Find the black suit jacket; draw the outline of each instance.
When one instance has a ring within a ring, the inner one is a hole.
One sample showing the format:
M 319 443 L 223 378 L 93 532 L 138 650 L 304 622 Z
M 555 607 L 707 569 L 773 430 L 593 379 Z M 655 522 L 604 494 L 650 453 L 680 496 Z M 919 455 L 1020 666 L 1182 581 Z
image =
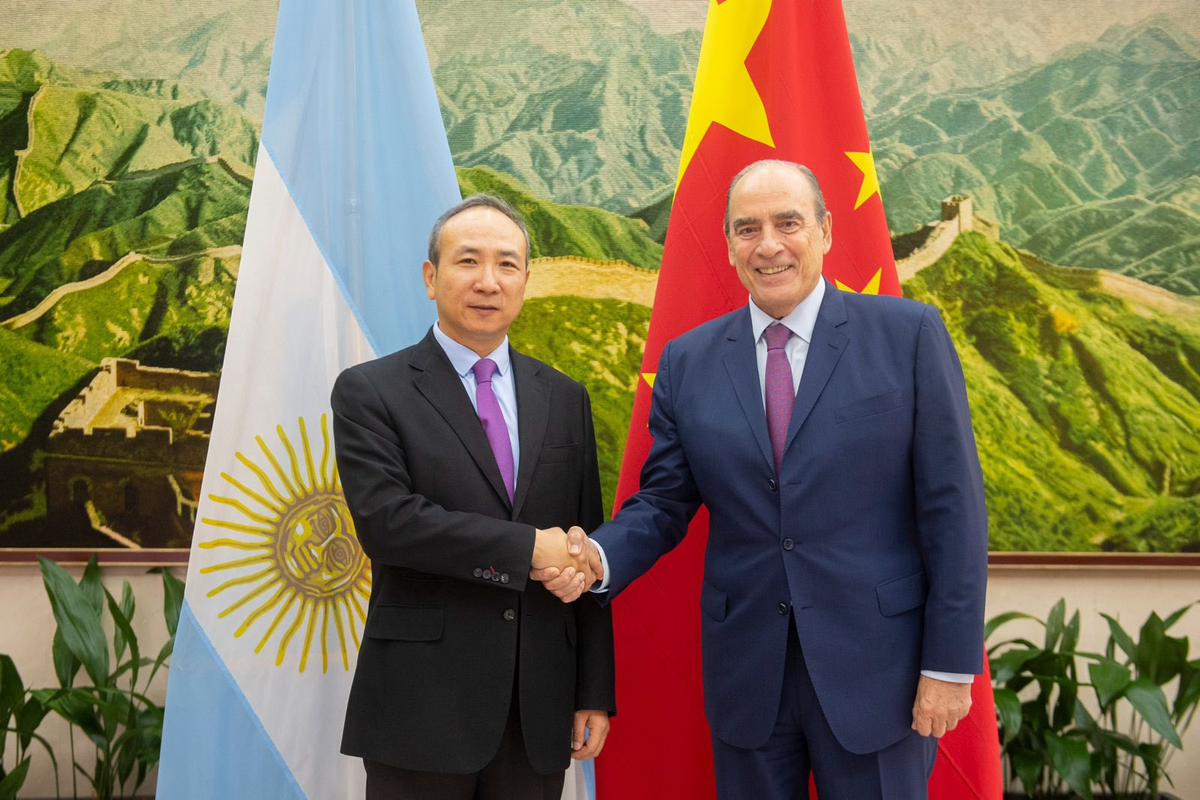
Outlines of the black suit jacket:
M 479 770 L 497 753 L 517 677 L 524 742 L 533 767 L 544 773 L 565 769 L 569 762 L 573 712 L 578 709 L 615 710 L 611 615 L 590 596 L 566 606 L 529 577 L 536 527 L 580 525 L 590 532 L 603 520 L 591 406 L 585 388 L 547 365 L 512 351 L 517 402 L 520 451 L 514 501 L 511 506 L 493 455 L 472 403 L 432 331 L 417 345 L 342 372 L 332 393 L 337 464 L 357 534 L 372 564 L 372 591 L 344 729 L 341 752 L 412 770 L 465 773 Z

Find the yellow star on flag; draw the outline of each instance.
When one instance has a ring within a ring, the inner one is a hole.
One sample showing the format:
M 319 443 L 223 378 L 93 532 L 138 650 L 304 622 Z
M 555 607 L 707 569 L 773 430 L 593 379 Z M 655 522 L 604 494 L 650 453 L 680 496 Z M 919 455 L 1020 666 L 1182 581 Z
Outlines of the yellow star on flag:
M 764 26 L 771 8 L 771 0 L 710 0 L 676 185 L 677 188 L 692 158 L 710 126 L 715 122 L 749 139 L 774 147 L 767 116 L 761 97 L 746 68 L 745 61 Z
M 880 287 L 882 270 L 880 268 L 874 275 L 862 290 L 856 290 L 839 280 L 835 280 L 835 284 L 838 289 L 844 291 L 852 291 L 859 294 L 878 295 Z
M 872 150 L 864 152 L 845 152 L 845 154 L 863 174 L 863 178 L 854 208 L 857 209 L 873 195 L 879 193 L 879 184 Z
M 642 373 L 641 376 L 652 389 L 656 378 L 656 373 Z

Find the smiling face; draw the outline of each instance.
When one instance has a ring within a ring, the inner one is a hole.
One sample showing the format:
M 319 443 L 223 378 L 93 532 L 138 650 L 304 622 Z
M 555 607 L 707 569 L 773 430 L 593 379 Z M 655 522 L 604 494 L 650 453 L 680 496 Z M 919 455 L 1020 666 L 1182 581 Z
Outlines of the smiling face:
M 521 310 L 528 276 L 524 235 L 515 223 L 498 210 L 487 207 L 471 207 L 445 221 L 439 237 L 439 264 L 424 261 L 422 268 L 428 297 L 436 302 L 440 329 L 452 339 L 468 347 L 482 357 L 492 352 L 503 340 L 510 326 Z
M 734 186 L 729 198 L 729 228 L 726 232 L 731 265 L 736 269 L 740 280 L 760 309 L 776 319 L 784 318 L 814 289 L 821 277 L 823 258 L 832 245 L 832 215 L 827 211 L 821 221 L 816 220 L 815 194 L 809 180 L 797 170 L 785 165 L 771 164 L 752 170 Z

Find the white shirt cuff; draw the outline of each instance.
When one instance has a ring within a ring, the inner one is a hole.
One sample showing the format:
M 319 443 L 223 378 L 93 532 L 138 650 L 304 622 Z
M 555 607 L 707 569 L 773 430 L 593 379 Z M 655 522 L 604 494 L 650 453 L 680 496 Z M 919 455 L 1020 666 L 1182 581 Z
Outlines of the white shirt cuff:
M 605 552 L 602 546 L 597 542 L 591 539 L 591 542 L 596 548 L 599 554 L 604 574 L 603 580 L 599 584 L 594 584 L 590 591 L 593 593 L 603 593 L 608 591 L 610 582 L 609 567 Z
M 921 670 L 921 675 L 927 677 L 937 680 L 948 682 L 964 684 L 973 682 L 976 676 L 972 674 L 952 673 L 942 672 L 927 670 Z

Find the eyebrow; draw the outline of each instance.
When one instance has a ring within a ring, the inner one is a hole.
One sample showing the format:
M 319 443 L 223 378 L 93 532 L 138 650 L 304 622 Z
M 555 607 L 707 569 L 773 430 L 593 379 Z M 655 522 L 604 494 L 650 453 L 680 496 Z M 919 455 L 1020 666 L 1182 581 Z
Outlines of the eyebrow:
M 480 248 L 467 245 L 455 249 L 453 253 L 453 257 L 460 257 L 466 255 L 480 255 L 482 252 Z M 521 258 L 519 252 L 511 249 L 508 249 L 499 251 L 498 255 L 503 258 L 508 258 L 518 260 Z
M 772 219 L 777 220 L 794 220 L 805 221 L 805 217 L 803 213 L 797 210 L 787 210 L 773 215 Z M 741 217 L 733 220 L 731 224 L 731 230 L 735 230 L 744 225 L 760 222 L 757 217 Z

